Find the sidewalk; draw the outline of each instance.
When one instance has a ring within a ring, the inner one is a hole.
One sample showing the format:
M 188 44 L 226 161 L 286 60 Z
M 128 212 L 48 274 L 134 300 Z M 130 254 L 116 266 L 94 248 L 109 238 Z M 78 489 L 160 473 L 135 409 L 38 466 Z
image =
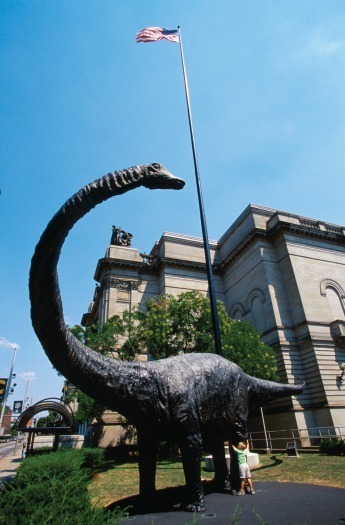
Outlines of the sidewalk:
M 22 460 L 21 455 L 21 451 L 19 451 L 14 455 L 0 456 L 0 487 L 3 482 L 11 480 L 15 477 L 16 471 L 20 464 Z
M 198 525 L 228 525 L 232 523 L 254 525 L 264 524 L 269 525 L 337 525 L 344 523 L 345 513 L 345 489 L 315 485 L 271 482 L 257 482 L 255 485 L 256 495 L 247 495 L 243 497 L 232 496 L 228 491 L 206 494 L 206 511 L 195 516 Z M 179 510 L 179 504 L 174 505 L 174 495 L 172 494 L 170 503 L 155 513 L 141 514 L 138 507 L 139 498 L 135 496 L 119 501 L 109 506 L 110 510 L 119 504 L 122 508 L 130 507 L 130 514 L 134 516 L 136 525 L 176 525 L 197 523 L 193 520 L 193 514 Z M 128 525 L 128 518 L 121 519 L 121 525 Z

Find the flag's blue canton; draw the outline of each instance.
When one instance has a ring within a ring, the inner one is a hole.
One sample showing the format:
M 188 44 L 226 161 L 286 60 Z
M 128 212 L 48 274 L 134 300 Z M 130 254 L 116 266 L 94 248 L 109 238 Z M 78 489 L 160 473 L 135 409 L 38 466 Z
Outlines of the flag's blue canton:
M 177 34 L 178 32 L 178 30 L 172 30 L 163 28 L 162 30 L 162 34 L 165 35 Z

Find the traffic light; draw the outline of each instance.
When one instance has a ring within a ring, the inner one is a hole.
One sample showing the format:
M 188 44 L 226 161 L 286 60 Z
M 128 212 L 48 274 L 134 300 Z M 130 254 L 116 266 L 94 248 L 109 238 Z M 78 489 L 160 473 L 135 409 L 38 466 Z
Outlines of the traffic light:
M 10 389 L 9 394 L 13 394 L 14 391 L 14 387 L 18 386 L 17 385 L 15 382 L 12 387 Z
M 0 401 L 4 400 L 6 389 L 8 379 L 6 378 L 0 378 Z

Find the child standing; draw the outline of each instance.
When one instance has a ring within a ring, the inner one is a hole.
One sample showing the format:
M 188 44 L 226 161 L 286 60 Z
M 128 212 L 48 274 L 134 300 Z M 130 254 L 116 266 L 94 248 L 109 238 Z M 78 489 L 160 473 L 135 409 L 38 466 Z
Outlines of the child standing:
M 240 496 L 245 494 L 245 488 L 247 482 L 250 492 L 250 494 L 255 494 L 255 490 L 254 490 L 251 478 L 251 474 L 250 469 L 247 462 L 247 454 L 249 450 L 249 443 L 239 442 L 237 449 L 234 445 L 230 444 L 234 453 L 235 454 L 239 469 L 240 485 L 240 490 L 235 494 Z

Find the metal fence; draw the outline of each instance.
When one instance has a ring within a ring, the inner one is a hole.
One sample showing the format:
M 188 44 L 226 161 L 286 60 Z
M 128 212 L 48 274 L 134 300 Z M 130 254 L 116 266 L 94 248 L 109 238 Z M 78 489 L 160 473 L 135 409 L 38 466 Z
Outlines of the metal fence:
M 298 449 L 319 447 L 322 441 L 326 439 L 345 439 L 345 426 L 340 427 L 317 427 L 305 429 L 287 429 L 283 430 L 254 432 L 250 433 L 249 437 L 251 449 L 258 450 L 264 450 L 268 449 L 272 451 L 286 449 L 288 443 L 293 442 Z

